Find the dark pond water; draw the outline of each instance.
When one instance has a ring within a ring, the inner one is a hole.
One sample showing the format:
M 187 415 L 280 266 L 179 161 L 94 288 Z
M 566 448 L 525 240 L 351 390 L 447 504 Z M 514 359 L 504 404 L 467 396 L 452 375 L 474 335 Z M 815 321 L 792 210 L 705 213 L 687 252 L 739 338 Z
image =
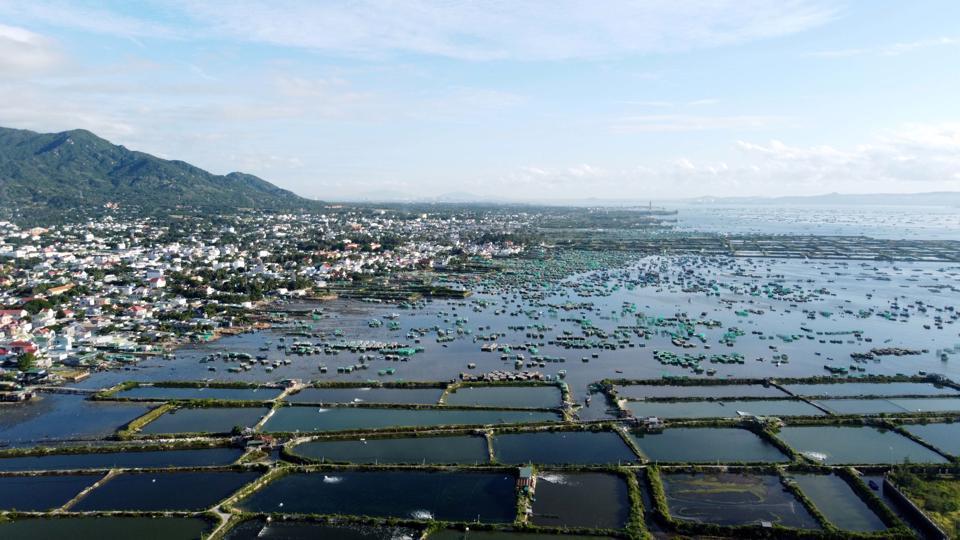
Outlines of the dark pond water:
M 321 538 L 325 540 L 414 540 L 418 539 L 421 533 L 415 529 L 395 527 L 378 527 L 363 525 L 347 525 L 341 526 L 329 524 L 298 521 L 275 521 L 268 523 L 263 520 L 249 520 L 233 528 L 226 536 L 226 540 L 304 540 Z
M 636 444 L 649 460 L 656 462 L 724 463 L 747 462 L 786 462 L 791 459 L 782 453 L 778 448 L 749 430 L 736 428 L 670 428 L 658 433 L 630 433 Z
M 115 397 L 126 398 L 165 400 L 207 399 L 265 401 L 275 398 L 282 392 L 278 388 L 257 388 L 247 389 L 202 387 L 198 388 L 158 387 L 144 386 L 146 387 L 138 387 L 117 393 Z
M 247 511 L 268 512 L 334 514 L 347 514 L 429 520 L 500 522 L 512 522 L 515 516 L 515 490 L 516 476 L 500 472 L 480 473 L 406 471 L 335 471 L 312 473 L 293 473 L 278 479 L 240 502 L 238 506 Z
M 212 472 L 180 472 L 124 473 L 112 478 L 79 501 L 72 509 L 76 511 L 99 511 L 116 510 L 139 511 L 201 511 L 224 499 L 259 476 L 259 472 L 210 471 Z
M 356 388 L 307 388 L 287 397 L 286 401 L 293 403 L 323 403 L 327 404 L 346 403 L 408 404 L 421 404 L 426 405 L 437 404 L 444 390 L 443 388 L 388 388 L 358 387 Z
M 867 426 L 788 426 L 781 429 L 778 435 L 781 439 L 796 450 L 811 458 L 829 465 L 844 464 L 897 464 L 908 460 L 914 463 L 942 463 L 946 461 L 944 457 L 915 442 L 892 431 L 883 431 Z
M 490 387 L 463 387 L 446 395 L 445 403 L 449 405 L 532 408 L 555 408 L 561 406 L 562 400 L 560 389 L 554 386 L 494 386 Z
M 548 412 L 540 412 L 489 410 L 425 409 L 402 409 L 359 407 L 343 407 L 321 408 L 305 406 L 280 407 L 262 428 L 266 432 L 322 431 L 334 431 L 376 429 L 390 427 L 457 425 L 476 425 L 521 423 L 555 421 L 560 419 L 559 415 Z
M 572 431 L 545 431 L 532 433 L 511 433 L 496 435 L 493 441 L 495 456 L 499 462 L 510 464 L 536 463 L 543 464 L 613 464 L 634 462 L 638 459 L 618 434 L 610 432 Z
M 849 383 L 823 384 L 788 384 L 783 386 L 797 395 L 816 397 L 884 396 L 911 395 L 956 395 L 958 391 L 947 387 L 938 387 L 932 384 L 904 382 L 882 383 L 850 382 Z
M 630 511 L 626 481 L 618 475 L 606 473 L 566 473 L 547 472 L 538 474 L 533 507 L 533 523 L 541 526 L 615 528 L 622 528 L 628 520 Z
M 236 448 L 215 448 L 213 449 L 197 449 L 117 452 L 78 454 L 58 454 L 38 456 L 0 458 L 0 471 L 26 471 L 126 468 L 192 467 L 203 466 L 227 465 L 234 462 L 243 454 L 243 450 Z
M 617 386 L 616 390 L 619 397 L 630 399 L 659 398 L 730 398 L 757 397 L 778 398 L 787 397 L 787 394 L 775 387 L 756 384 L 748 384 L 746 385 L 702 385 L 698 386 L 676 385 L 639 385 Z
M 742 401 L 733 400 L 729 401 L 662 402 L 636 401 L 628 402 L 627 406 L 637 417 L 654 416 L 662 418 L 719 418 L 724 417 L 731 418 L 739 416 L 740 412 L 762 416 L 820 416 L 825 414 L 814 406 L 799 400 L 758 400 Z
M 227 407 L 225 408 L 187 408 L 175 410 L 162 415 L 142 428 L 141 433 L 146 434 L 191 433 L 229 433 L 236 426 L 253 427 L 269 410 L 261 407 Z
M 100 474 L 86 475 L 26 476 L 8 476 L 0 477 L 0 510 L 43 511 L 54 509 L 64 505 L 86 488 L 98 481 L 104 475 Z
M 864 532 L 879 531 L 887 528 L 882 521 L 860 498 L 845 480 L 835 475 L 815 474 L 791 474 L 790 477 L 795 480 L 803 492 L 834 526 L 846 530 Z
M 433 533 L 428 538 L 431 540 L 559 540 L 557 535 L 537 533 L 530 533 L 511 531 L 487 531 L 473 530 L 443 529 Z M 613 537 L 596 536 L 570 535 L 564 534 L 562 540 L 613 540 Z
M 762 521 L 768 521 L 787 527 L 810 529 L 819 529 L 818 523 L 800 502 L 790 493 L 784 490 L 778 476 L 763 474 L 711 473 L 670 473 L 661 475 L 670 513 L 677 519 L 727 525 L 757 524 Z
M 307 442 L 297 446 L 292 450 L 297 454 L 314 459 L 338 462 L 365 463 L 415 463 L 465 464 L 487 463 L 489 459 L 486 437 L 476 436 L 452 436 L 442 437 L 356 438 L 345 440 L 320 440 Z
M 46 442 L 57 441 L 98 439 L 112 435 L 115 431 L 132 420 L 140 416 L 156 405 L 141 403 L 120 403 L 100 402 L 85 400 L 83 396 L 60 394 L 42 394 L 39 398 L 23 403 L 12 404 L 8 403 L 0 404 L 0 444 L 6 443 L 12 446 L 31 446 Z
M 101 540 L 135 538 L 139 540 L 196 540 L 211 529 L 211 523 L 200 518 L 172 517 L 155 518 L 147 517 L 72 517 L 48 518 L 47 519 L 33 518 L 0 523 L 0 538 L 7 540 L 30 540 L 68 538 L 72 540 Z
M 929 424 L 918 424 L 904 425 L 903 428 L 913 434 L 919 437 L 938 448 L 954 456 L 960 456 L 960 423 L 933 423 Z

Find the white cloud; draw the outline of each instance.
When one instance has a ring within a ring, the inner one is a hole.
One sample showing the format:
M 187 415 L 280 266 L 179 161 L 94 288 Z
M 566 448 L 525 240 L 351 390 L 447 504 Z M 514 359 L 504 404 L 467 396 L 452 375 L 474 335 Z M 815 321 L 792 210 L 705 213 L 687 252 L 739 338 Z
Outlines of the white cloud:
M 897 56 L 924 49 L 947 46 L 955 46 L 960 45 L 960 38 L 954 37 L 940 37 L 938 38 L 926 39 L 909 42 L 902 42 L 874 47 L 855 48 L 817 51 L 809 54 L 808 56 L 831 58 L 840 58 L 869 55 L 884 56 Z
M 524 167 L 499 179 L 499 184 L 514 186 L 516 197 L 533 199 L 546 197 L 669 198 L 708 195 L 810 195 L 830 192 L 861 193 L 960 190 L 960 124 L 916 124 L 906 126 L 894 133 L 882 134 L 869 143 L 845 149 L 825 145 L 813 146 L 792 146 L 776 140 L 765 143 L 738 141 L 734 147 L 741 151 L 734 164 L 728 160 L 710 162 L 684 157 L 665 162 L 639 165 L 631 168 L 605 168 L 594 165 L 582 165 L 564 168 Z
M 156 20 L 148 20 L 125 13 L 120 7 L 109 10 L 97 4 L 51 0 L 0 2 L 0 12 L 48 24 L 125 37 L 155 37 L 185 39 L 213 36 L 351 55 L 381 55 L 393 53 L 416 53 L 472 60 L 516 59 L 523 60 L 549 60 L 604 57 L 689 50 L 727 45 L 797 33 L 827 23 L 837 11 L 827 0 L 723 0 L 688 2 L 669 0 L 609 0 L 599 3 L 576 0 L 407 0 L 396 2 L 369 0 L 315 2 L 304 0 L 183 0 L 155 3 Z M 195 23 L 186 29 L 181 19 L 185 15 Z
M 43 71 L 59 64 L 62 59 L 56 43 L 51 39 L 22 28 L 0 24 L 0 71 L 5 75 Z

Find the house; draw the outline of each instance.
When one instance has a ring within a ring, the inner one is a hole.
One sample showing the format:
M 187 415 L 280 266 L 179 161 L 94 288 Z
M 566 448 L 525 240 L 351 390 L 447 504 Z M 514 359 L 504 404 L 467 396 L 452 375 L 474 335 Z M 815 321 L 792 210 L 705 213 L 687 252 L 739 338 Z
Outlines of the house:
M 520 467 L 517 483 L 517 489 L 522 490 L 527 489 L 532 490 L 535 488 L 536 480 L 532 466 Z

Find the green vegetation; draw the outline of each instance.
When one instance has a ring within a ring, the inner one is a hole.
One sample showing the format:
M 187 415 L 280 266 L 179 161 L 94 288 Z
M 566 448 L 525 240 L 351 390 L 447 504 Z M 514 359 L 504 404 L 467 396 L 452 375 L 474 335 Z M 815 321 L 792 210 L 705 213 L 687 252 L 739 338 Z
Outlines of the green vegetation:
M 108 202 L 154 208 L 184 205 L 193 207 L 284 209 L 313 207 L 314 203 L 252 175 L 235 172 L 224 176 L 216 175 L 180 161 L 170 161 L 115 145 L 85 130 L 76 130 L 59 133 L 41 134 L 26 130 L 0 128 L 0 175 L 4 180 L 0 201 L 17 203 L 22 211 L 30 207 L 51 208 L 99 207 Z
M 892 471 L 890 476 L 892 481 L 943 530 L 955 537 L 960 534 L 960 477 L 952 476 L 935 476 L 922 474 L 912 471 L 906 467 L 901 466 Z

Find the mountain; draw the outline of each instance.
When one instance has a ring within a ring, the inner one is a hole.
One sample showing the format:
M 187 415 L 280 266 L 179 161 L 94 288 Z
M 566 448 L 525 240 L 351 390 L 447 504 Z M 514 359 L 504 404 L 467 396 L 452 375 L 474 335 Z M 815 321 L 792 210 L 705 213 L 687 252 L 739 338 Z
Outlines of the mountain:
M 315 202 L 303 198 L 250 174 L 235 172 L 224 175 L 216 175 L 182 161 L 167 160 L 113 144 L 84 129 L 45 134 L 24 130 L 0 128 L 0 204 L 19 207 L 35 206 L 61 208 L 100 206 L 108 202 L 154 207 L 193 206 L 225 209 L 233 208 L 288 209 L 315 206 Z

